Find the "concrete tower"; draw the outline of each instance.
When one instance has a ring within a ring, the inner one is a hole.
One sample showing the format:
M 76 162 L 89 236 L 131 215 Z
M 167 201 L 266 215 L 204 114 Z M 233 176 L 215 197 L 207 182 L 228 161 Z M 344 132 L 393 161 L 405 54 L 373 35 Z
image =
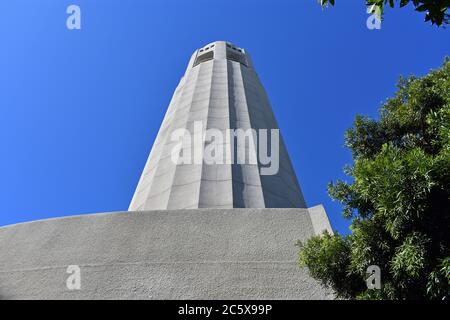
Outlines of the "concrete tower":
M 209 44 L 193 53 L 186 71 L 175 91 L 130 205 L 129 211 L 165 209 L 223 208 L 306 208 L 305 203 L 285 146 L 280 136 L 279 143 L 279 161 L 277 174 L 261 175 L 261 163 L 237 163 L 237 153 L 233 147 L 239 142 L 231 139 L 223 147 L 225 152 L 234 152 L 233 163 L 210 164 L 200 163 L 178 164 L 171 160 L 171 154 L 177 142 L 170 138 L 175 130 L 184 129 L 192 135 L 200 126 L 202 130 L 220 130 L 225 137 L 227 129 L 274 129 L 278 127 L 267 96 L 254 68 L 250 56 L 245 50 L 227 42 L 219 41 Z M 255 139 L 243 145 L 245 152 L 256 152 L 258 146 Z M 203 141 L 201 146 L 192 146 L 192 154 L 199 147 L 204 148 L 207 142 Z
M 333 233 L 325 211 L 322 205 L 307 208 L 281 136 L 270 135 L 271 161 L 245 161 L 203 162 L 206 158 L 191 163 L 174 161 L 173 154 L 185 156 L 191 148 L 194 154 L 213 145 L 223 146 L 227 160 L 234 159 L 234 154 L 262 156 L 259 151 L 264 148 L 264 140 L 250 132 L 248 143 L 240 144 L 231 139 L 219 141 L 217 133 L 230 137 L 231 129 L 251 130 L 258 129 L 258 134 L 264 130 L 278 128 L 267 97 L 254 69 L 249 55 L 244 50 L 226 42 L 214 42 L 194 53 L 185 74 L 177 88 L 168 109 L 128 211 L 74 216 L 21 223 L 0 228 L 0 299 L 273 299 L 333 299 L 332 294 L 309 276 L 308 271 L 297 266 L 298 249 L 294 244 L 299 240 L 303 241 L 326 230 Z M 201 133 L 200 144 L 186 145 L 174 153 L 178 142 L 171 137 L 180 129 L 184 129 L 183 138 Z M 206 138 L 210 129 L 215 129 L 214 142 Z M 272 148 L 272 141 L 278 141 L 278 147 Z

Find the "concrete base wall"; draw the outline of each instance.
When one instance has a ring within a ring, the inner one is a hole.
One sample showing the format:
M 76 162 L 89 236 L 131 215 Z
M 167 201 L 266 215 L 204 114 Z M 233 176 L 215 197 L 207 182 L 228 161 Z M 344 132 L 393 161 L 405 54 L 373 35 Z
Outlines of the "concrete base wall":
M 0 299 L 327 299 L 333 296 L 307 275 L 307 271 L 298 267 L 296 240 L 303 240 L 325 229 L 332 231 L 322 205 L 311 209 L 206 209 L 130 212 L 85 215 L 23 223 L 0 228 Z M 69 276 L 66 272 L 69 265 L 79 265 L 81 272 L 81 290 L 67 290 L 66 281 Z

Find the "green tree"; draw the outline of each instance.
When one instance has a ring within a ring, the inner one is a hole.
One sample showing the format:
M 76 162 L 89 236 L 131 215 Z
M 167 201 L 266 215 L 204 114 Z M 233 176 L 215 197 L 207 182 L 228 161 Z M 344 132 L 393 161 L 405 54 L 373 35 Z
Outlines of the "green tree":
M 343 215 L 351 220 L 351 235 L 327 234 L 316 236 L 300 245 L 299 260 L 301 265 L 308 267 L 312 276 L 334 290 L 338 297 L 368 299 L 449 299 L 450 263 L 449 235 L 450 219 L 450 59 L 446 59 L 442 67 L 421 78 L 400 78 L 397 93 L 382 106 L 379 121 L 357 115 L 353 127 L 346 132 L 346 146 L 351 149 L 354 163 L 344 171 L 352 177 L 352 182 L 337 181 L 328 186 L 330 196 L 343 204 Z M 369 265 L 377 265 L 381 268 L 382 286 L 381 290 L 368 290 L 365 284 L 366 272 Z
M 384 10 L 385 6 L 388 5 L 392 8 L 395 6 L 395 3 L 399 3 L 399 7 L 404 7 L 409 4 L 412 4 L 417 12 L 425 12 L 425 21 L 429 21 L 433 24 L 440 26 L 449 24 L 449 15 L 447 11 L 450 6 L 450 0 L 366 0 L 366 5 L 374 8 L 382 17 Z M 319 0 L 319 3 L 324 7 L 330 5 L 334 6 L 336 0 Z

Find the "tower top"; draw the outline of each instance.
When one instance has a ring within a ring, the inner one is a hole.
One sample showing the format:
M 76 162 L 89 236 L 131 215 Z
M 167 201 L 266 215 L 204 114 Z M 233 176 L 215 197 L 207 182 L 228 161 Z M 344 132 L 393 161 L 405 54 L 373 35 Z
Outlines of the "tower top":
M 248 68 L 253 68 L 253 66 L 250 55 L 246 51 L 246 50 L 233 44 L 233 43 L 225 41 L 216 41 L 208 44 L 203 47 L 196 50 L 191 57 L 188 67 L 188 70 L 194 68 L 202 63 L 213 59 L 218 60 L 226 59 L 240 63 Z

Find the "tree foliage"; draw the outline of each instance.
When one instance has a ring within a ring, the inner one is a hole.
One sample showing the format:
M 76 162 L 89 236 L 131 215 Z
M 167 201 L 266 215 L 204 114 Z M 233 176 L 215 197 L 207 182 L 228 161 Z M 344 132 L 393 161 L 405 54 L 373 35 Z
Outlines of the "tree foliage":
M 425 12 L 425 22 L 429 21 L 433 24 L 440 26 L 449 24 L 449 15 L 447 11 L 450 6 L 450 0 L 366 0 L 366 5 L 372 7 L 382 16 L 386 5 L 391 6 L 389 7 L 394 8 L 396 3 L 399 4 L 399 7 L 404 7 L 410 4 L 414 6 L 416 11 L 421 13 Z M 335 0 L 319 0 L 319 3 L 324 7 L 335 4 Z
M 442 67 L 421 78 L 400 78 L 397 93 L 382 106 L 379 121 L 357 115 L 353 127 L 346 132 L 346 145 L 352 152 L 354 164 L 345 171 L 353 178 L 352 183 L 338 181 L 329 185 L 329 195 L 342 203 L 344 216 L 352 220 L 350 236 L 326 235 L 313 237 L 300 247 L 300 264 L 309 268 L 312 276 L 333 289 L 339 297 L 371 299 L 449 299 L 450 263 L 449 237 L 450 217 L 450 60 L 446 59 Z M 365 285 L 366 271 L 369 265 L 379 265 L 382 276 L 382 290 L 368 290 Z

